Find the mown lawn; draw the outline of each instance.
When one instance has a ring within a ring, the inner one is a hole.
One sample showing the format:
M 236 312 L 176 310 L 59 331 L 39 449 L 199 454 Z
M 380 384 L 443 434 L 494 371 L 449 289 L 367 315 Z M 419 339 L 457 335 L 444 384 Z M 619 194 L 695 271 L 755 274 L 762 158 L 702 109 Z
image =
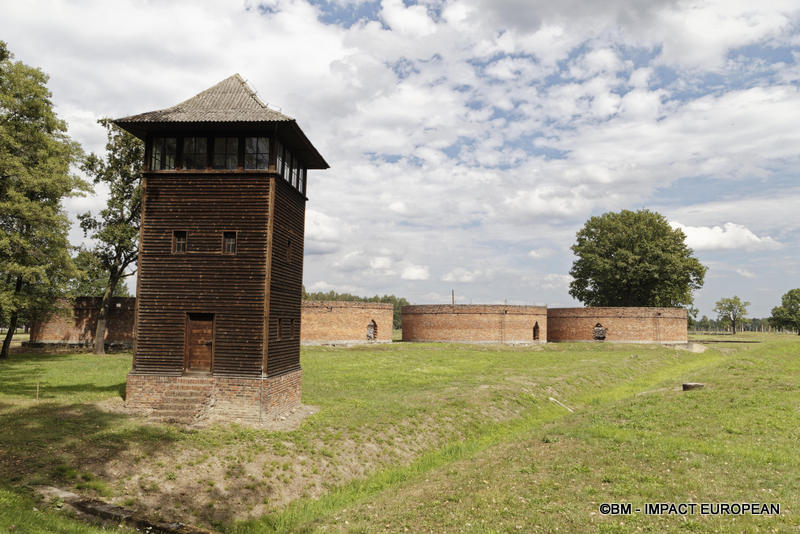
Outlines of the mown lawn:
M 304 403 L 320 407 L 297 431 L 276 432 L 233 425 L 197 430 L 150 424 L 119 409 L 130 355 L 16 355 L 0 365 L 0 428 L 6 429 L 0 435 L 0 532 L 15 524 L 19 532 L 84 532 L 88 527 L 68 519 L 56 508 L 36 503 L 28 487 L 33 484 L 53 484 L 172 519 L 210 525 L 227 532 L 553 532 L 662 532 L 780 532 L 800 529 L 800 448 L 797 444 L 800 410 L 800 342 L 797 336 L 750 335 L 746 340 L 760 343 L 714 343 L 703 354 L 645 345 L 557 344 L 535 347 L 510 347 L 399 343 L 349 348 L 311 347 L 303 350 Z M 598 509 L 601 502 L 633 503 L 634 509 L 650 502 L 780 502 L 781 516 L 603 516 Z M 683 381 L 705 381 L 706 389 L 684 392 L 677 390 Z M 33 399 L 38 381 L 41 400 Z M 569 412 L 550 397 L 575 410 Z

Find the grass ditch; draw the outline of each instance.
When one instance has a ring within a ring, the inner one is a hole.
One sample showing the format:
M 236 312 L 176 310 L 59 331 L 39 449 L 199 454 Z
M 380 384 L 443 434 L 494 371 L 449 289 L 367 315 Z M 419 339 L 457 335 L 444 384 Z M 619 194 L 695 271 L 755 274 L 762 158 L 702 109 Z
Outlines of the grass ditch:
M 105 355 L 102 366 L 94 355 L 16 355 L 0 367 L 0 424 L 16 431 L 0 435 L 0 487 L 25 501 L 27 484 L 50 483 L 168 519 L 208 525 L 231 532 L 343 530 L 368 532 L 408 528 L 414 513 L 434 531 L 460 531 L 467 528 L 427 509 L 435 500 L 476 528 L 470 516 L 504 525 L 495 515 L 460 508 L 469 490 L 462 489 L 443 502 L 434 495 L 415 501 L 435 480 L 448 481 L 443 494 L 472 480 L 463 476 L 484 463 L 475 476 L 507 492 L 522 487 L 519 477 L 543 472 L 543 466 L 524 455 L 550 453 L 549 461 L 567 466 L 573 459 L 560 449 L 582 451 L 584 465 L 567 469 L 594 470 L 593 458 L 625 466 L 624 458 L 608 459 L 603 446 L 627 446 L 676 449 L 680 444 L 646 426 L 665 408 L 658 401 L 698 398 L 669 390 L 684 380 L 722 376 L 751 380 L 755 391 L 774 386 L 768 373 L 752 371 L 769 352 L 784 366 L 798 346 L 793 340 L 765 336 L 762 344 L 719 345 L 701 354 L 648 345 L 587 344 L 510 347 L 433 344 L 393 344 L 347 348 L 308 347 L 303 350 L 304 402 L 321 408 L 296 431 L 283 432 L 229 425 L 200 430 L 148 424 L 119 410 L 130 355 Z M 720 406 L 714 413 L 730 422 L 721 432 L 742 440 L 729 450 L 750 462 L 776 460 L 753 450 L 752 419 L 737 420 Z M 709 420 L 692 421 L 701 437 L 683 436 L 691 455 L 707 455 L 721 444 L 703 436 Z M 538 525 L 525 514 L 529 506 L 519 501 L 510 514 L 527 519 L 523 527 Z M 779 457 L 791 448 L 789 441 L 763 442 Z M 548 400 L 552 396 L 577 410 L 573 415 Z M 538 489 L 523 487 L 531 500 L 543 498 Z M 576 506 L 575 525 L 593 526 L 579 521 L 586 509 Z M 42 398 L 38 403 L 30 397 L 38 381 Z M 565 481 L 552 475 L 545 485 L 561 485 Z M 786 388 L 798 371 L 789 365 Z M 776 400 L 768 394 L 758 401 L 768 406 Z M 562 488 L 565 497 L 586 498 Z M 0 528 L 9 524 L 0 511 Z M 553 527 L 560 523 L 545 513 Z M 560 498 L 563 507 L 576 504 Z M 719 390 L 716 385 L 698 395 Z M 397 494 L 399 503 L 386 504 Z

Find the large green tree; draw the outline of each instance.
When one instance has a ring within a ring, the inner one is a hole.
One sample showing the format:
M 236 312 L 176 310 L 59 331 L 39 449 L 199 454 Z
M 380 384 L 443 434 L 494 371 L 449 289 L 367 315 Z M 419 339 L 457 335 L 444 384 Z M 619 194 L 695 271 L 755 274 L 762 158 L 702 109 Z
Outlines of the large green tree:
M 772 325 L 779 328 L 785 328 L 796 329 L 800 336 L 800 287 L 789 291 L 782 296 L 781 305 L 773 308 L 771 316 L 769 320 Z
M 693 251 L 686 245 L 684 233 L 679 229 L 673 229 L 662 215 L 648 210 L 631 211 L 625 210 L 618 213 L 611 212 L 590 218 L 576 235 L 577 241 L 571 248 L 577 258 L 571 269 L 570 295 L 589 306 L 689 306 L 692 302 L 692 292 L 702 286 L 706 268 L 693 255 Z
M 77 271 L 74 277 L 69 281 L 68 294 L 71 297 L 87 296 L 92 297 L 102 297 L 106 290 L 109 279 L 108 273 L 99 258 L 91 251 L 85 248 L 80 247 L 73 259 Z M 112 292 L 114 296 L 127 297 L 132 296 L 122 278 Z
M 92 153 L 87 157 L 82 167 L 92 178 L 95 184 L 104 184 L 110 189 L 106 207 L 96 215 L 85 213 L 79 216 L 81 226 L 85 233 L 97 241 L 91 252 L 97 259 L 107 277 L 102 297 L 95 335 L 94 353 L 103 354 L 106 325 L 111 299 L 123 280 L 135 272 L 130 267 L 136 263 L 138 256 L 138 239 L 141 214 L 141 185 L 140 181 L 144 150 L 143 143 L 137 138 L 115 126 L 110 119 L 100 119 L 99 123 L 105 127 L 107 132 L 106 154 L 103 159 Z
M 70 172 L 70 167 L 81 155 L 80 147 L 68 138 L 66 124 L 56 116 L 46 84 L 48 77 L 40 70 L 14 60 L 5 43 L 0 40 L 0 314 L 9 327 L 0 350 L 0 358 L 7 358 L 11 340 L 19 320 L 31 320 L 53 308 L 57 296 L 63 293 L 74 269 L 70 256 L 67 235 L 70 225 L 61 203 L 64 198 L 81 190 L 89 190 L 88 185 Z
M 743 301 L 737 296 L 729 298 L 723 298 L 716 302 L 714 312 L 718 314 L 719 319 L 727 323 L 731 324 L 733 334 L 737 333 L 737 327 L 744 319 L 747 313 L 747 308 L 751 302 Z

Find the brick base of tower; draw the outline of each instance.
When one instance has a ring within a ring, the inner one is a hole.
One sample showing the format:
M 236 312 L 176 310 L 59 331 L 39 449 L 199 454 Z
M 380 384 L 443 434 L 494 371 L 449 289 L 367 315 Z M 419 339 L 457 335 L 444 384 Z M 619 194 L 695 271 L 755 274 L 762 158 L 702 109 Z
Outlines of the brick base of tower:
M 276 376 L 264 378 L 251 378 L 189 375 L 185 376 L 171 376 L 128 373 L 126 388 L 126 406 L 132 411 L 148 415 L 155 419 L 187 423 L 204 420 L 221 421 L 241 420 L 254 423 L 274 418 L 299 406 L 301 402 L 302 369 Z

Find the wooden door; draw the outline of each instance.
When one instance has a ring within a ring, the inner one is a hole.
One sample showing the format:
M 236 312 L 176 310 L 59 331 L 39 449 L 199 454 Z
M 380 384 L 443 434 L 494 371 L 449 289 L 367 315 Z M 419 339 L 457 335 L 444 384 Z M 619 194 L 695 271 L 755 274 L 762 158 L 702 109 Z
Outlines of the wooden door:
M 187 323 L 186 348 L 186 371 L 205 372 L 210 372 L 212 363 L 214 336 L 214 319 L 213 314 L 188 314 Z

